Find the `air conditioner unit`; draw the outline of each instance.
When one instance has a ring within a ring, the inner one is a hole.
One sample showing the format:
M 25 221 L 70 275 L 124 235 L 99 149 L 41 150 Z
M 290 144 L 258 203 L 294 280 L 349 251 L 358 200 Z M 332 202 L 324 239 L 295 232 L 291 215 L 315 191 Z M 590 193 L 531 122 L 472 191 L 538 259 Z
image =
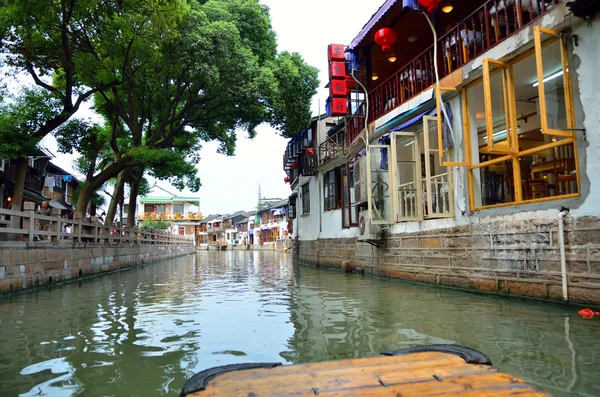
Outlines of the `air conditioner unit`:
M 368 216 L 368 211 L 367 210 L 359 212 L 359 234 L 358 241 L 367 242 L 373 244 L 376 242 L 381 242 L 384 236 L 383 234 L 383 230 L 381 225 L 375 225 L 371 223 L 371 220 Z
M 356 204 L 360 204 L 368 202 L 367 171 L 366 155 L 357 160 L 354 164 L 354 196 Z

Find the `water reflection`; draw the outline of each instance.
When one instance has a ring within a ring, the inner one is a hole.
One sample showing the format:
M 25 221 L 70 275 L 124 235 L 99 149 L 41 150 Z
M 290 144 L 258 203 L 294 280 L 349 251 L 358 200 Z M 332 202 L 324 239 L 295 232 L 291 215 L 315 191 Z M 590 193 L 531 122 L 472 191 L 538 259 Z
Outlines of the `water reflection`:
M 281 361 L 293 363 L 368 356 L 409 346 L 433 343 L 459 343 L 485 352 L 500 370 L 525 378 L 531 383 L 557 395 L 600 395 L 600 322 L 580 319 L 573 309 L 538 303 L 487 297 L 375 279 L 311 268 L 293 266 L 290 255 L 266 252 L 204 252 L 80 283 L 13 297 L 0 302 L 0 396 L 65 396 L 176 395 L 187 378 L 197 371 L 217 365 L 255 361 Z

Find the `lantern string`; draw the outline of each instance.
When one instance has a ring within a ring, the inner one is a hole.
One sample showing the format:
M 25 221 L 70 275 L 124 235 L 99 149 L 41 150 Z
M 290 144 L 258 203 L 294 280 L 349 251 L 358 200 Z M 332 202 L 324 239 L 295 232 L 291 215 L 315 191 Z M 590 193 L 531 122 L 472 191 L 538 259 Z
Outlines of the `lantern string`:
M 440 84 L 439 82 L 438 63 L 437 51 L 438 49 L 438 40 L 436 31 L 432 22 L 428 15 L 425 11 L 421 11 L 425 17 L 432 31 L 434 38 L 434 68 L 436 80 L 436 86 L 439 91 Z M 442 100 L 441 94 L 440 92 L 439 98 L 442 103 L 440 105 L 446 124 L 447 123 L 451 136 L 454 136 L 454 132 L 452 126 L 452 124 L 448 115 L 446 109 Z

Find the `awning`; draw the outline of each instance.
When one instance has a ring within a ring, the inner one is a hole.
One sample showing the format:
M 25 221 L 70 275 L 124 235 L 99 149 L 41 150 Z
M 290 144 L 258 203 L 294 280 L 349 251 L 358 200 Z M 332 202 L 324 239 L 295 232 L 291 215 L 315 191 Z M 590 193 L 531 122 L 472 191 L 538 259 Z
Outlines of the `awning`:
M 40 194 L 36 192 L 34 192 L 25 188 L 23 192 L 23 199 L 28 201 L 32 201 L 37 204 L 41 204 L 42 202 L 47 200 L 45 197 Z
M 398 2 L 402 2 L 403 8 L 416 9 L 418 8 L 418 0 L 387 0 L 371 18 L 365 26 L 362 29 L 359 34 L 355 37 L 347 49 L 354 50 L 362 41 L 370 31 L 383 16 Z
M 61 203 L 54 199 L 53 199 L 48 202 L 48 204 L 49 206 L 55 208 L 63 210 L 67 210 L 67 208 L 61 204 Z

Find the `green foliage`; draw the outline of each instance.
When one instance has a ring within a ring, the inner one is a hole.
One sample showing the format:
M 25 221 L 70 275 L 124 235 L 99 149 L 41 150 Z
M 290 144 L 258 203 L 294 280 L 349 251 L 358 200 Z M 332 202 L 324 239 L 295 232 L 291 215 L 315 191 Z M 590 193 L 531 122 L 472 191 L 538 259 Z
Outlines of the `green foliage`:
M 140 227 L 143 229 L 156 229 L 165 230 L 171 227 L 171 222 L 162 220 L 144 220 L 143 222 L 142 220 Z
M 22 90 L 16 97 L 7 97 L 4 102 L 0 103 L 0 158 L 15 159 L 21 157 L 26 157 L 34 150 L 39 139 L 33 136 L 34 132 L 60 112 L 60 104 L 53 96 L 38 88 Z

